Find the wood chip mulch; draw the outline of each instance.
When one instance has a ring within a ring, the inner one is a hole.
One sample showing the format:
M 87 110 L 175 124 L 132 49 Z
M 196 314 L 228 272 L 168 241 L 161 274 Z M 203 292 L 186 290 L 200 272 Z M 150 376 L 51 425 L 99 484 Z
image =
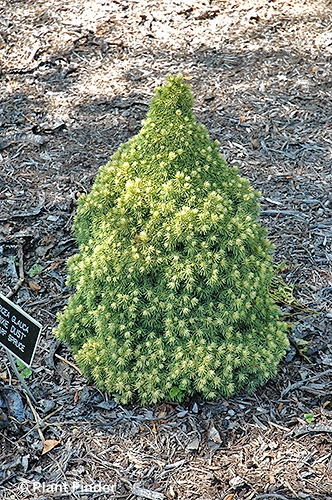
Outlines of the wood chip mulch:
M 0 497 L 10 500 L 68 498 L 231 500 L 326 500 L 332 498 L 332 245 L 332 3 L 322 0 L 118 0 L 108 1 L 0 0 L 0 289 L 45 327 L 34 359 L 32 376 L 25 378 L 28 394 L 13 372 L 4 350 L 0 349 Z M 196 398 L 179 405 L 168 402 L 157 407 L 122 407 L 87 383 L 75 367 L 68 348 L 58 345 L 52 335 L 57 313 L 66 305 L 70 291 L 65 287 L 67 258 L 77 250 L 71 231 L 77 197 L 90 190 L 99 166 L 105 164 L 118 145 L 137 133 L 154 90 L 169 73 L 184 73 L 194 88 L 196 116 L 221 143 L 221 150 L 230 165 L 235 165 L 262 194 L 261 219 L 275 245 L 275 263 L 285 262 L 282 278 L 293 286 L 297 304 L 281 306 L 293 324 L 291 348 L 276 377 L 250 396 L 245 394 L 213 404 Z

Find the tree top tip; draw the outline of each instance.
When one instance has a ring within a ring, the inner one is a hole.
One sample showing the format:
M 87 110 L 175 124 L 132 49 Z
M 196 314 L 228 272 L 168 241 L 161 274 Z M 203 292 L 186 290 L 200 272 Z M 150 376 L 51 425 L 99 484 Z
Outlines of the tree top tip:
M 185 81 L 185 77 L 180 73 L 176 75 L 172 74 L 168 76 L 164 85 L 156 88 L 156 93 L 151 103 L 151 108 L 155 107 L 159 108 L 160 105 L 164 106 L 175 112 L 175 111 L 179 109 L 184 112 L 188 112 L 191 111 L 193 103 L 193 98 L 190 85 Z

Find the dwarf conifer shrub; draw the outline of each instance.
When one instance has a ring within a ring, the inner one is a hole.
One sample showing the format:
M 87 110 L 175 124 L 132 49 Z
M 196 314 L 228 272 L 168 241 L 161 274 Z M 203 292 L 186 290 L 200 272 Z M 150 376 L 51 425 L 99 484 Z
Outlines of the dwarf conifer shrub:
M 70 258 L 68 283 L 76 289 L 59 321 L 55 336 L 70 345 L 83 373 L 101 389 L 110 392 L 123 404 L 136 399 L 143 403 L 153 403 L 173 397 L 180 399 L 197 392 L 209 400 L 247 390 L 251 391 L 259 384 L 276 373 L 277 366 L 287 347 L 286 325 L 280 321 L 279 311 L 269 294 L 273 272 L 270 242 L 265 238 L 266 232 L 259 223 L 259 194 L 237 173 L 237 169 L 228 167 L 218 149 L 218 142 L 212 142 L 204 126 L 197 123 L 192 110 L 193 99 L 189 86 L 180 75 L 169 77 L 165 85 L 157 89 L 142 128 L 138 134 L 120 147 L 105 166 L 101 167 L 91 192 L 79 199 L 74 229 L 80 252 Z

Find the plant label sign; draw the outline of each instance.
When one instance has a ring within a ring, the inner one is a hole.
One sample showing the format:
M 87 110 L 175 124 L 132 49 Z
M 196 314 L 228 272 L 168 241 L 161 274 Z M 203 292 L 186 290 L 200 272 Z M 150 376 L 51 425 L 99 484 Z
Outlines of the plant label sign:
M 17 358 L 29 367 L 31 365 L 40 334 L 42 325 L 25 312 L 18 306 L 12 302 L 0 293 L 0 343 Z

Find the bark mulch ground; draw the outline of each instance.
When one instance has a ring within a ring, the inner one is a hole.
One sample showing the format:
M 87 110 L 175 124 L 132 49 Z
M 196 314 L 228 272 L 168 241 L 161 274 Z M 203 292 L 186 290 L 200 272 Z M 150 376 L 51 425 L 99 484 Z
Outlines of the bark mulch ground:
M 290 499 L 326 500 L 332 497 L 332 268 L 332 183 L 332 4 L 322 0 L 163 0 L 63 1 L 58 0 L 0 1 L 0 289 L 44 326 L 31 373 L 25 380 L 30 392 L 26 393 L 10 365 L 4 349 L 0 349 L 0 495 L 7 499 L 85 498 L 228 500 Z M 282 278 L 294 288 L 294 305 L 281 305 L 292 323 L 291 348 L 276 377 L 250 396 L 245 394 L 213 404 L 196 398 L 179 405 L 169 402 L 157 407 L 120 406 L 88 384 L 77 370 L 67 347 L 58 345 L 51 333 L 58 313 L 68 300 L 65 260 L 77 250 L 70 230 L 79 194 L 89 191 L 100 165 L 104 165 L 119 145 L 138 131 L 155 87 L 170 73 L 182 72 L 190 80 L 196 97 L 195 112 L 221 146 L 229 165 L 235 165 L 262 193 L 262 221 L 276 247 L 275 262 L 283 265 Z

